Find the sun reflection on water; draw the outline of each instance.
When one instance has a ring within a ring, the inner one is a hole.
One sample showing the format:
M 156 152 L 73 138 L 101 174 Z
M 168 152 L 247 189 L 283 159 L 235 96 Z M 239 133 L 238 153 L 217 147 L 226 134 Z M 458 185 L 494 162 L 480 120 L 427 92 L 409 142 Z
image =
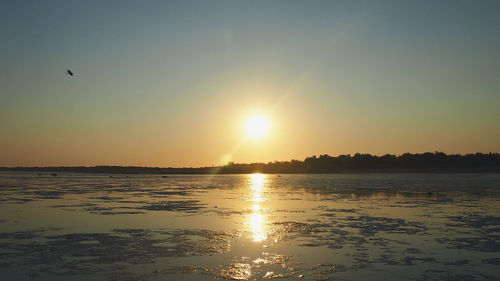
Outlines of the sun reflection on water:
M 265 222 L 266 218 L 264 212 L 259 203 L 267 200 L 264 198 L 265 192 L 266 187 L 265 186 L 266 177 L 262 174 L 250 174 L 250 180 L 249 201 L 255 203 L 251 206 L 251 210 L 252 210 L 247 219 L 247 225 L 248 225 L 252 240 L 256 242 L 261 242 L 267 239 L 267 236 L 265 226 Z
M 265 175 L 261 174 L 251 174 L 250 177 L 250 201 L 255 202 L 261 202 L 265 201 L 263 197 L 263 193 L 265 186 Z
M 267 240 L 267 236 L 264 229 L 264 219 L 265 219 L 263 214 L 258 212 L 255 212 L 250 215 L 249 222 L 249 224 L 251 228 L 252 236 L 252 240 L 256 242 L 260 242 L 265 240 L 266 238 Z

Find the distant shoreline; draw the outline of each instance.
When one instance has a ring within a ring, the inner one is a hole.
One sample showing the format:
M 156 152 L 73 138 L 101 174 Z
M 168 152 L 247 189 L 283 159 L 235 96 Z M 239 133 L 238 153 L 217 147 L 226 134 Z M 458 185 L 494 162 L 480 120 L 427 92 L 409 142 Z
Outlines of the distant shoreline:
M 335 157 L 324 155 L 308 157 L 303 161 L 296 160 L 264 163 L 238 164 L 230 162 L 226 165 L 215 167 L 194 167 L 172 168 L 128 166 L 77 166 L 67 167 L 63 166 L 55 167 L 0 167 L 0 171 L 20 171 L 44 173 L 70 172 L 75 173 L 129 174 L 246 174 L 253 173 L 276 174 L 327 174 L 350 173 L 500 173 L 500 153 L 485 154 L 481 153 L 462 155 L 447 155 L 441 152 L 430 153 L 414 154 L 406 153 L 398 156 L 394 155 L 373 156 L 369 154 L 341 155 Z
M 1 167 L 0 172 L 30 172 L 43 174 L 62 173 L 87 174 L 106 174 L 141 175 L 231 175 L 252 174 L 256 173 L 274 175 L 301 175 L 315 174 L 319 175 L 324 174 L 406 174 L 471 174 L 475 174 L 479 173 L 486 174 L 491 174 L 500 173 L 500 168 L 470 170 L 456 169 L 447 169 L 437 170 L 425 169 L 419 170 L 415 169 L 411 170 L 406 169 L 382 170 L 362 170 L 354 171 L 350 170 L 346 171 L 316 172 L 281 172 L 283 173 L 273 172 L 252 171 L 246 172 L 202 172 L 180 171 L 158 172 L 148 171 L 146 166 L 144 171 L 139 172 L 117 171 L 109 171 L 105 170 L 95 171 L 88 166 L 89 170 L 73 170 L 72 167 L 64 167 L 61 169 L 58 167 L 43 167 L 31 169 L 19 168 L 5 168 Z

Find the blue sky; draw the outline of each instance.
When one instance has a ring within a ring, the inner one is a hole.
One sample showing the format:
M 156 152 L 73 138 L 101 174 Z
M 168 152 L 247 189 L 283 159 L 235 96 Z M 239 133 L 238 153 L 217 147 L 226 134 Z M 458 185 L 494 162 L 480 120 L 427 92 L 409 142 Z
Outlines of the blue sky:
M 500 45 L 500 5 L 497 1 L 88 1 L 1 1 L 0 9 L 0 165 L 93 165 L 102 164 L 176 166 L 218 165 L 222 159 L 243 162 L 301 159 L 314 154 L 337 154 L 363 152 L 376 154 L 433 151 L 460 153 L 500 151 Z M 266 139 L 241 143 L 244 136 L 240 129 L 251 114 L 267 114 L 271 123 L 270 135 Z M 67 67 L 76 73 L 75 79 L 64 75 Z

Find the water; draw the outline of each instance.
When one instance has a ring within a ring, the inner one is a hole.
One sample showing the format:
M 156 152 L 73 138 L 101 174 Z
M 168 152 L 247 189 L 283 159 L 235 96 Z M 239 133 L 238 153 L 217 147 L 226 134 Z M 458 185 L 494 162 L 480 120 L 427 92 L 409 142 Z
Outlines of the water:
M 361 174 L 317 175 L 167 175 L 102 175 L 74 174 L 0 173 L 0 274 L 2 280 L 260 280 L 275 279 L 298 280 L 500 280 L 500 174 Z

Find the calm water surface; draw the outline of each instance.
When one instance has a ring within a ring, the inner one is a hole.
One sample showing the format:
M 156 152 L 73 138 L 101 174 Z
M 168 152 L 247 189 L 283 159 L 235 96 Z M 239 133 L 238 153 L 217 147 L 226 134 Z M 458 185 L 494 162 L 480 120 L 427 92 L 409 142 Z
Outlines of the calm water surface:
M 500 174 L 421 174 L 249 175 L 184 176 L 178 175 L 112 175 L 60 174 L 56 177 L 46 173 L 0 173 L 0 280 L 265 280 L 269 279 L 306 280 L 500 280 Z

